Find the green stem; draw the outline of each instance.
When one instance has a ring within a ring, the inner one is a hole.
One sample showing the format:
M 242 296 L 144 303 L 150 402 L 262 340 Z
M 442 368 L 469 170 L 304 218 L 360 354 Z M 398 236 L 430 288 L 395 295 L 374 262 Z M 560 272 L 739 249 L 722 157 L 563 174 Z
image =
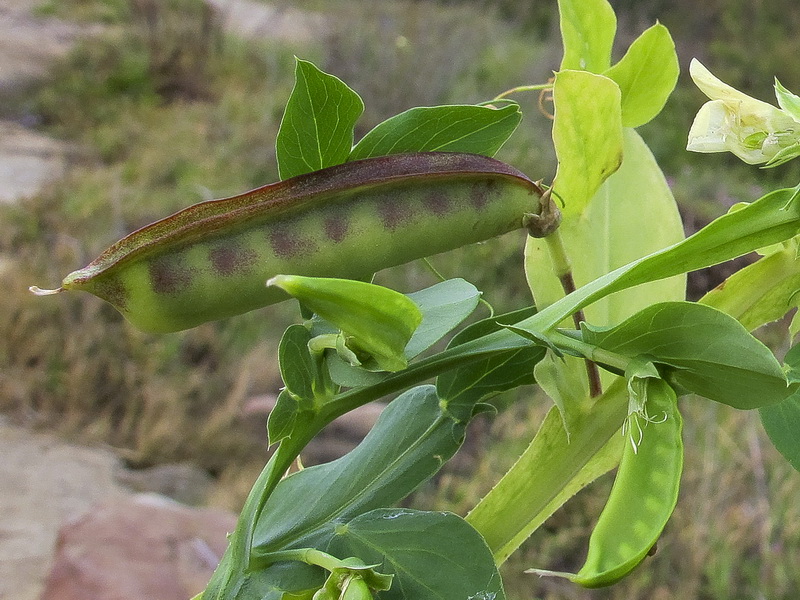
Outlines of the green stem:
M 494 98 L 494 101 L 503 99 L 513 94 L 518 93 L 532 91 L 538 91 L 545 90 L 553 88 L 553 83 L 548 83 L 544 84 L 525 85 L 512 88 L 503 92 Z
M 277 562 L 286 561 L 296 561 L 311 565 L 318 566 L 330 572 L 342 565 L 342 561 L 334 556 L 313 548 L 302 548 L 271 552 L 260 555 L 257 560 L 253 562 L 253 568 L 258 569 L 263 569 Z
M 582 340 L 580 332 L 576 331 L 552 330 L 547 335 L 550 340 L 559 348 L 569 350 L 582 356 L 592 363 L 606 365 L 620 372 L 625 373 L 631 358 L 599 348 Z
M 554 271 L 560 282 L 565 295 L 573 293 L 576 289 L 572 273 L 572 266 L 558 228 L 549 235 L 545 237 Z M 589 396 L 594 399 L 602 394 L 602 385 L 599 372 L 596 365 L 592 362 L 587 360 L 585 364 L 589 386 Z M 585 319 L 582 309 L 572 314 L 574 324 L 577 330 Z

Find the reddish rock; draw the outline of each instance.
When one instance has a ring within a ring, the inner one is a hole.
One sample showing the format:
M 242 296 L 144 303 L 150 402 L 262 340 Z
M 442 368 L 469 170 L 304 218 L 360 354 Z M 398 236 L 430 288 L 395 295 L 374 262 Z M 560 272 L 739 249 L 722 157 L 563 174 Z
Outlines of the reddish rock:
M 157 495 L 139 495 L 96 507 L 88 513 L 64 525 L 59 532 L 54 561 L 40 600 L 186 600 L 203 590 L 227 545 L 227 534 L 235 527 L 236 515 L 219 510 L 189 508 Z

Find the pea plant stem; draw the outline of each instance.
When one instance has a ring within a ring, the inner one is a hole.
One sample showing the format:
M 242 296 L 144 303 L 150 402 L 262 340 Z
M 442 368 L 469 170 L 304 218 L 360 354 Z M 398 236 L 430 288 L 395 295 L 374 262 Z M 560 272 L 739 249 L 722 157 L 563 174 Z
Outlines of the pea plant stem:
M 265 568 L 276 562 L 283 561 L 297 561 L 312 565 L 321 567 L 330 572 L 341 565 L 342 561 L 329 554 L 313 548 L 302 548 L 288 550 L 271 552 L 260 556 L 256 564 L 254 561 L 254 567 L 261 569 Z
M 553 87 L 553 82 L 548 83 L 517 86 L 505 91 L 495 97 L 493 100 L 499 100 L 504 99 L 513 94 L 531 91 L 551 90 Z
M 543 239 L 547 244 L 554 272 L 560 281 L 565 296 L 574 292 L 576 288 L 572 273 L 572 266 L 561 236 L 558 228 L 557 229 Z M 593 398 L 600 396 L 602 392 L 602 386 L 599 372 L 596 365 L 592 361 L 585 361 L 587 376 L 589 384 L 589 396 Z M 580 329 L 580 324 L 585 318 L 582 310 L 578 310 L 571 315 L 576 329 Z

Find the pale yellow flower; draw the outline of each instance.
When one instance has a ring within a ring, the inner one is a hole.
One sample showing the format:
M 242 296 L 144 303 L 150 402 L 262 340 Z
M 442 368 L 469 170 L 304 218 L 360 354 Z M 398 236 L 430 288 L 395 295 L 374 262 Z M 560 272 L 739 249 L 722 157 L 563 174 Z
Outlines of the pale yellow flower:
M 753 164 L 769 163 L 782 150 L 800 142 L 800 123 L 784 110 L 749 96 L 724 83 L 713 75 L 695 58 L 690 64 L 690 74 L 695 83 L 710 99 L 699 111 L 689 132 L 687 150 L 706 153 L 730 151 L 746 163 Z

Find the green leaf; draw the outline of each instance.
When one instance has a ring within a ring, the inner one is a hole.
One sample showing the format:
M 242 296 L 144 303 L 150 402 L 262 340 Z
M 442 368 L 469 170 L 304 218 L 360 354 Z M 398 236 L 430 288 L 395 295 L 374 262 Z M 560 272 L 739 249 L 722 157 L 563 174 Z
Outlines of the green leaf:
M 734 318 L 709 306 L 686 302 L 666 302 L 646 308 L 616 327 L 596 328 L 584 323 L 582 329 L 584 341 L 605 350 L 632 358 L 645 357 L 655 363 L 672 367 L 669 379 L 683 388 L 712 400 L 740 409 L 751 409 L 779 402 L 788 396 L 787 382 L 781 367 L 770 350 L 754 337 Z
M 422 321 L 415 331 L 405 349 L 405 354 L 408 359 L 413 358 L 432 346 L 466 319 L 477 307 L 481 294 L 474 285 L 462 279 L 457 278 L 444 281 L 425 289 L 407 295 L 418 307 L 422 313 Z
M 479 402 L 499 393 L 521 386 L 535 383 L 533 372 L 534 365 L 543 357 L 545 350 L 538 346 L 529 346 L 495 354 L 470 365 L 443 373 L 436 380 L 437 393 L 447 407 L 448 411 L 460 420 L 468 420 L 474 408 Z M 479 321 L 460 331 L 451 341 L 447 348 L 454 348 L 466 342 L 503 328 L 505 324 L 512 323 L 535 312 L 535 307 L 530 307 Z
M 565 430 L 569 432 L 573 411 L 582 409 L 588 396 L 588 379 L 585 361 L 564 356 L 560 357 L 551 350 L 534 368 L 534 375 L 537 383 L 545 394 L 552 400 L 562 416 Z
M 361 98 L 337 77 L 325 73 L 309 62 L 297 59 L 295 74 L 295 85 L 289 98 L 276 140 L 276 150 L 280 179 L 286 179 L 346 162 L 352 148 L 354 126 L 364 108 Z
M 768 436 L 775 447 L 796 470 L 800 472 L 800 392 L 796 392 L 779 403 L 771 406 L 763 407 L 759 409 L 762 424 Z
M 774 85 L 777 99 L 779 106 L 791 116 L 791 117 L 800 122 L 800 97 L 787 90 L 776 77 Z
M 558 161 L 558 169 L 552 188 L 564 204 L 562 211 L 565 218 L 581 214 L 602 183 L 619 168 L 622 161 L 623 145 L 623 135 L 621 117 L 621 93 L 616 83 L 606 77 L 582 71 L 562 71 L 556 74 L 553 92 L 555 111 L 552 136 Z
M 518 105 L 512 103 L 500 108 L 469 105 L 456 105 L 412 108 L 381 123 L 365 135 L 352 150 L 348 160 L 352 160 L 408 152 L 465 152 L 493 156 L 508 139 L 520 123 L 522 116 Z
M 626 127 L 638 127 L 650 121 L 661 111 L 676 85 L 680 70 L 674 43 L 667 28 L 660 24 L 656 24 L 641 34 L 631 45 L 622 59 L 603 74 L 617 83 L 621 90 L 622 124 Z
M 368 562 L 380 563 L 383 568 L 394 572 L 396 576 L 391 589 L 379 597 L 388 600 L 417 600 L 488 599 L 503 600 L 505 596 L 500 576 L 491 553 L 484 540 L 468 523 L 453 513 L 420 511 L 402 508 L 382 508 L 361 515 L 348 522 L 337 526 L 329 548 L 331 554 L 354 555 Z
M 405 357 L 410 360 L 429 348 L 462 322 L 477 306 L 481 293 L 471 284 L 462 279 L 451 279 L 434 285 L 428 288 L 407 295 L 418 307 L 422 313 L 422 320 L 404 349 Z M 329 371 L 333 381 L 338 385 L 350 388 L 376 384 L 385 378 L 385 373 L 372 371 L 349 364 L 336 355 L 329 355 L 328 360 Z
M 268 443 L 270 446 L 291 435 L 297 420 L 297 416 L 300 409 L 298 401 L 288 390 L 284 389 L 279 394 L 275 404 L 269 415 L 267 422 Z
M 605 0 L 559 0 L 560 26 L 564 49 L 564 54 L 561 65 L 561 70 L 569 69 L 584 70 L 596 73 L 601 73 L 609 68 L 613 43 L 616 31 L 616 17 L 610 4 Z
M 759 409 L 762 424 L 767 434 L 775 447 L 796 470 L 800 471 L 800 389 L 781 402 L 771 406 L 763 407 Z M 789 374 L 790 380 L 797 381 L 800 368 L 800 345 L 796 345 L 786 354 L 784 361 L 791 370 Z
M 337 385 L 348 388 L 355 388 L 373 385 L 380 383 L 386 377 L 387 373 L 383 371 L 373 371 L 360 367 L 354 366 L 348 363 L 336 354 L 328 354 L 326 359 L 331 379 Z
M 515 325 L 537 331 L 545 331 L 555 326 L 575 312 L 611 294 L 645 283 L 674 276 L 723 262 L 753 251 L 794 237 L 800 227 L 800 186 L 794 188 L 777 190 L 738 210 L 723 215 L 684 241 L 625 265 L 583 286 L 568 296 L 551 304 L 539 312 Z M 501 340 L 486 340 L 494 346 Z
M 325 582 L 325 573 L 322 569 L 299 563 L 277 563 L 265 569 L 255 570 L 245 573 L 239 573 L 235 580 L 236 589 L 223 589 L 218 583 L 224 579 L 218 576 L 219 572 L 229 569 L 230 553 L 225 553 L 213 579 L 198 600 L 277 600 L 311 600 L 312 596 Z
M 284 478 L 269 498 L 257 524 L 254 541 L 254 556 L 288 548 L 315 547 L 323 550 L 334 531 L 338 520 L 348 520 L 364 512 L 397 502 L 427 480 L 456 452 L 461 442 L 460 436 L 454 433 L 455 421 L 442 411 L 433 386 L 423 386 L 409 390 L 390 403 L 362 443 L 342 458 L 326 464 L 307 468 Z
M 348 347 L 356 352 L 361 351 L 374 359 L 382 370 L 400 371 L 407 366 L 404 350 L 414 331 L 421 322 L 422 314 L 412 300 L 400 293 L 380 286 L 358 281 L 343 279 L 317 278 L 289 275 L 278 275 L 269 280 L 268 285 L 277 286 L 296 298 L 321 317 L 341 329 L 348 337 Z
M 624 159 L 620 169 L 603 184 L 589 203 L 581 217 L 565 217 L 559 230 L 571 262 L 575 284 L 580 287 L 644 256 L 684 240 L 684 229 L 677 205 L 664 176 L 648 147 L 636 131 L 626 128 L 624 132 Z M 686 276 L 680 275 L 666 281 L 652 283 L 619 293 L 588 306 L 584 313 L 588 321 L 600 325 L 617 323 L 655 302 L 667 300 L 681 300 L 685 298 Z M 526 249 L 526 272 L 538 306 L 549 306 L 564 296 L 561 283 L 549 267 L 550 258 L 546 242 L 528 237 Z
M 620 460 L 623 437 L 616 434 L 627 415 L 627 395 L 624 381 L 618 378 L 597 401 L 592 410 L 576 416 L 568 436 L 559 412 L 555 407 L 550 410 L 533 440 L 514 465 L 467 516 L 467 521 L 483 535 L 493 552 L 497 564 L 504 562 L 543 522 L 580 489 L 615 466 Z
M 736 318 L 747 330 L 752 331 L 763 325 L 780 319 L 797 306 L 800 299 L 797 293 L 800 288 L 800 260 L 798 260 L 796 244 L 792 244 L 787 248 L 774 252 L 739 270 L 729 277 L 720 285 L 706 294 L 699 302 L 716 308 Z
M 308 348 L 308 343 L 311 338 L 311 333 L 307 328 L 301 325 L 291 325 L 287 329 L 281 339 L 279 346 L 279 363 L 282 379 L 286 388 L 295 398 L 304 400 L 308 402 L 314 400 L 314 386 L 317 370 Z
M 771 168 L 779 166 L 799 156 L 800 156 L 800 142 L 798 142 L 780 150 L 764 165 L 764 168 Z

